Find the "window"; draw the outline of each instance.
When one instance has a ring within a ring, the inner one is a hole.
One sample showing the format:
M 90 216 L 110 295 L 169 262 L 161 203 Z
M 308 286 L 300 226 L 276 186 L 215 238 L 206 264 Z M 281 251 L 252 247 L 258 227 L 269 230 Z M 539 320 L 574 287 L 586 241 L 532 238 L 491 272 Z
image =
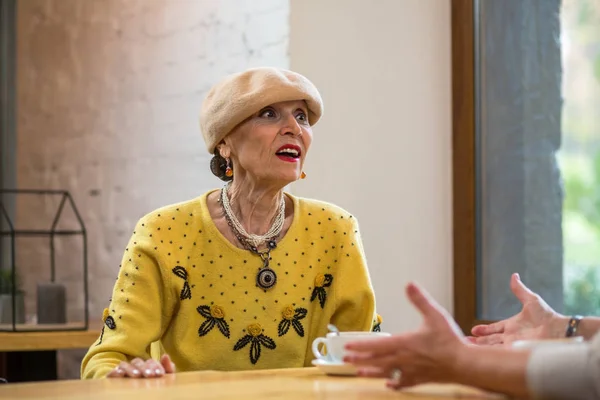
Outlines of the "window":
M 454 0 L 452 4 L 453 44 L 453 69 L 455 316 L 465 331 L 476 322 L 506 318 L 519 310 L 520 306 L 510 291 L 508 284 L 511 272 L 519 272 L 526 284 L 541 295 L 558 311 L 567 313 L 600 314 L 600 111 L 600 28 L 600 2 L 593 0 L 505 0 Z
M 15 116 L 15 84 L 15 69 L 16 59 L 15 54 L 16 20 L 16 0 L 0 1 L 0 188 L 16 188 L 15 152 L 16 147 Z M 10 252 L 6 241 L 0 236 L 0 268 L 6 265 L 10 265 Z M 3 196 L 0 200 L 5 206 L 6 212 L 12 217 L 14 213 L 15 205 L 12 199 Z M 5 217 L 0 216 L 0 231 L 8 230 Z

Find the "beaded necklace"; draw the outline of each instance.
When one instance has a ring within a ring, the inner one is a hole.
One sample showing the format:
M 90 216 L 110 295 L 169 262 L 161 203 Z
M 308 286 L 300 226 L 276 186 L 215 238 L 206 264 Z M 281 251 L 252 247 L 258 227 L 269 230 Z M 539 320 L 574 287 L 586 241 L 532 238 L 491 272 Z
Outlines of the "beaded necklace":
M 261 288 L 265 290 L 272 288 L 277 283 L 277 276 L 274 270 L 270 268 L 269 264 L 270 260 L 270 252 L 277 247 L 276 239 L 282 231 L 285 219 L 285 202 L 283 192 L 282 194 L 278 214 L 269 230 L 263 235 L 249 234 L 243 227 L 233 212 L 230 205 L 227 190 L 230 184 L 221 189 L 220 202 L 223 208 L 227 222 L 236 237 L 241 244 L 253 253 L 259 255 L 263 264 L 259 270 L 256 277 L 256 284 Z M 268 244 L 265 250 L 259 251 L 257 247 L 264 243 Z

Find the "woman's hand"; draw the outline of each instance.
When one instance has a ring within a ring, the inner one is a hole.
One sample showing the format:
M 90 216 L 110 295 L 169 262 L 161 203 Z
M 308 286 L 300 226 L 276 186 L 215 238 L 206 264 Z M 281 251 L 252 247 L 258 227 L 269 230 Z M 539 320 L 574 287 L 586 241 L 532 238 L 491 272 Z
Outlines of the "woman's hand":
M 508 345 L 518 340 L 529 339 L 538 339 L 563 337 L 569 319 L 557 313 L 538 295 L 525 286 L 521 281 L 519 275 L 515 273 L 511 278 L 510 286 L 512 291 L 523 306 L 521 312 L 508 319 L 487 325 L 480 325 L 473 327 L 472 332 L 473 337 L 468 338 L 472 343 L 483 345 Z
M 457 356 L 459 350 L 467 345 L 464 336 L 451 316 L 424 291 L 414 284 L 409 284 L 406 289 L 407 297 L 423 316 L 423 323 L 419 330 L 413 332 L 380 339 L 373 339 L 357 342 L 349 343 L 346 348 L 352 352 L 343 360 L 358 366 L 360 375 L 374 377 L 391 377 L 396 372 L 401 372 L 401 378 L 391 379 L 387 385 L 396 389 L 427 382 L 447 382 L 454 379 Z
M 175 365 L 167 354 L 165 354 L 160 358 L 160 363 L 153 359 L 149 359 L 145 361 L 140 358 L 133 359 L 130 363 L 122 362 L 106 376 L 108 378 L 121 378 L 125 377 L 134 378 L 147 378 L 160 377 L 166 374 L 175 373 Z

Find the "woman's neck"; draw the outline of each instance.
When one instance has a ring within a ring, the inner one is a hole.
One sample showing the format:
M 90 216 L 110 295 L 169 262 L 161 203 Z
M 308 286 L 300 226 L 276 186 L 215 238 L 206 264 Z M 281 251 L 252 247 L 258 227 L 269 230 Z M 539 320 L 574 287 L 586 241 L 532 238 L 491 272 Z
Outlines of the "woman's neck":
M 228 195 L 231 208 L 238 220 L 247 232 L 253 234 L 261 235 L 267 232 L 270 228 L 279 210 L 283 188 L 274 186 L 268 187 L 255 185 L 247 180 L 240 182 L 234 180 L 229 187 Z

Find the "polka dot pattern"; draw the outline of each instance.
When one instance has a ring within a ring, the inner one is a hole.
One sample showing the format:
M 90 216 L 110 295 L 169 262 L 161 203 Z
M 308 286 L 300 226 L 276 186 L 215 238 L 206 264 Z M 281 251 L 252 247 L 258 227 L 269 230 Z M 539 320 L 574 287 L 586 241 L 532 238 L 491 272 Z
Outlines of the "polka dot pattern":
M 144 356 L 150 342 L 161 339 L 162 344 L 180 370 L 210 369 L 216 367 L 231 370 L 254 368 L 276 368 L 309 366 L 313 356 L 309 346 L 314 339 L 327 333 L 326 324 L 331 321 L 344 330 L 371 330 L 374 312 L 374 297 L 361 246 L 354 246 L 361 241 L 356 219 L 342 209 L 325 203 L 293 197 L 295 214 L 293 223 L 271 254 L 271 266 L 278 276 L 277 285 L 266 291 L 256 285 L 256 275 L 262 265 L 260 257 L 230 244 L 217 229 L 207 210 L 206 194 L 197 199 L 161 209 L 147 215 L 139 222 L 125 251 L 110 307 L 119 322 L 116 329 L 105 332 L 102 344 L 92 348 L 89 354 L 102 352 L 104 346 L 114 346 L 121 342 L 125 348 L 131 348 L 130 356 Z M 257 346 L 262 343 L 260 357 L 251 351 L 251 360 L 246 346 Z M 248 333 L 247 327 L 261 325 L 261 333 Z M 233 351 L 236 345 L 245 351 Z M 287 320 L 281 316 L 285 309 Z

